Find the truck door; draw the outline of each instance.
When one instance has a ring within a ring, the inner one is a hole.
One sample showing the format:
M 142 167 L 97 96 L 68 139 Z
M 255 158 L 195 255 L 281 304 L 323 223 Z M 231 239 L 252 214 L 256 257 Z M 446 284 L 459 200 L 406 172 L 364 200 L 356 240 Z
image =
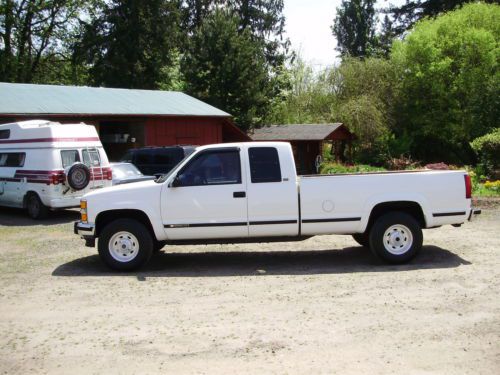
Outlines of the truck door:
M 173 182 L 163 188 L 161 201 L 162 218 L 165 230 L 169 239 L 243 238 L 248 237 L 247 201 L 246 184 L 244 178 L 244 165 L 241 160 L 239 147 L 222 147 L 215 149 L 208 149 L 197 154 L 178 172 Z
M 290 147 L 288 151 L 285 147 L 257 146 L 248 148 L 248 156 L 250 169 L 247 173 L 248 185 L 248 201 L 249 237 L 284 236 L 298 236 L 298 196 L 295 167 Z

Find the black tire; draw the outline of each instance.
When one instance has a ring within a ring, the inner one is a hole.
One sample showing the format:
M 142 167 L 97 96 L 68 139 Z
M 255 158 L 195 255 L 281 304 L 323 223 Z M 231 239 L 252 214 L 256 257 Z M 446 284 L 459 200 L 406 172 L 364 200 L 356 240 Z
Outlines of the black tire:
M 152 236 L 148 229 L 141 223 L 132 219 L 117 219 L 104 227 L 98 239 L 98 250 L 100 257 L 105 264 L 112 269 L 120 271 L 127 271 L 136 270 L 148 262 L 152 254 L 154 241 Z M 118 249 L 125 245 L 123 257 L 112 249 Z M 116 241 L 112 245 L 111 240 L 115 237 Z M 128 234 L 119 234 L 120 232 Z
M 360 245 L 364 247 L 369 248 L 370 247 L 369 242 L 369 233 L 367 232 L 363 233 L 357 233 L 352 235 L 352 238 Z
M 160 251 L 166 244 L 166 242 L 164 241 L 160 241 L 154 240 L 153 249 L 153 253 L 156 253 Z
M 85 189 L 88 185 L 90 181 L 91 177 L 90 169 L 85 164 L 81 163 L 74 163 L 69 169 L 67 173 L 66 181 L 72 190 L 79 191 Z
M 26 206 L 28 213 L 31 218 L 35 220 L 39 220 L 43 219 L 47 217 L 49 212 L 49 208 L 43 204 L 39 197 L 36 193 L 29 193 L 26 198 Z
M 370 247 L 373 253 L 388 263 L 397 264 L 406 263 L 415 257 L 421 249 L 423 240 L 422 230 L 420 225 L 416 219 L 410 215 L 403 212 L 390 212 L 378 218 L 375 222 L 371 229 L 369 237 Z M 392 226 L 393 228 L 390 232 L 386 234 Z

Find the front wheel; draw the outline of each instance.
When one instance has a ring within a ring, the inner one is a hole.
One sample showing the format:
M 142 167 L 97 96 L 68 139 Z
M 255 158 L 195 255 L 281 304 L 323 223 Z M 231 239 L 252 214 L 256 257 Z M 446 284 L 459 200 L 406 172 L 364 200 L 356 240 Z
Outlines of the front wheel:
M 367 248 L 370 246 L 369 243 L 369 236 L 367 232 L 363 233 L 356 233 L 352 235 L 352 238 L 360 245 Z
M 393 264 L 401 264 L 409 261 L 416 256 L 422 247 L 423 237 L 421 228 L 418 222 L 412 216 L 402 212 L 391 212 L 378 218 L 371 229 L 369 239 L 370 243 L 370 247 L 374 254 L 386 261 Z
M 134 270 L 139 268 L 150 260 L 153 250 L 153 239 L 151 234 L 147 228 L 141 223 L 132 219 L 118 219 L 108 224 L 102 231 L 98 240 L 98 251 L 101 258 L 106 265 L 115 270 L 124 271 Z

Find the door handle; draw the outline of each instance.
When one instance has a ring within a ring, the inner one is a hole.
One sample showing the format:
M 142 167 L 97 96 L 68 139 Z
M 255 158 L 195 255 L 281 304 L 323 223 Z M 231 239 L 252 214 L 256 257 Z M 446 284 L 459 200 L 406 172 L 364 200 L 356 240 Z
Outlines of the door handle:
M 240 192 L 233 192 L 233 197 L 236 198 L 245 198 L 246 196 L 246 192 L 242 191 Z

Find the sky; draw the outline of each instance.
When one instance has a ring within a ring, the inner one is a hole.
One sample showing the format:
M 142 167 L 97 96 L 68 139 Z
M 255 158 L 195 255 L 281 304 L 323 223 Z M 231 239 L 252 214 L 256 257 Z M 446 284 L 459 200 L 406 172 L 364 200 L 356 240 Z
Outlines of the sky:
M 336 9 L 340 4 L 342 0 L 285 0 L 284 5 L 284 13 L 286 20 L 285 30 L 287 35 L 291 42 L 291 48 L 295 51 L 306 61 L 318 69 L 335 63 L 338 59 L 338 54 L 335 50 L 336 42 L 330 29 L 336 14 Z M 377 0 L 377 8 L 385 7 L 389 4 L 398 5 L 404 4 L 406 0 Z

